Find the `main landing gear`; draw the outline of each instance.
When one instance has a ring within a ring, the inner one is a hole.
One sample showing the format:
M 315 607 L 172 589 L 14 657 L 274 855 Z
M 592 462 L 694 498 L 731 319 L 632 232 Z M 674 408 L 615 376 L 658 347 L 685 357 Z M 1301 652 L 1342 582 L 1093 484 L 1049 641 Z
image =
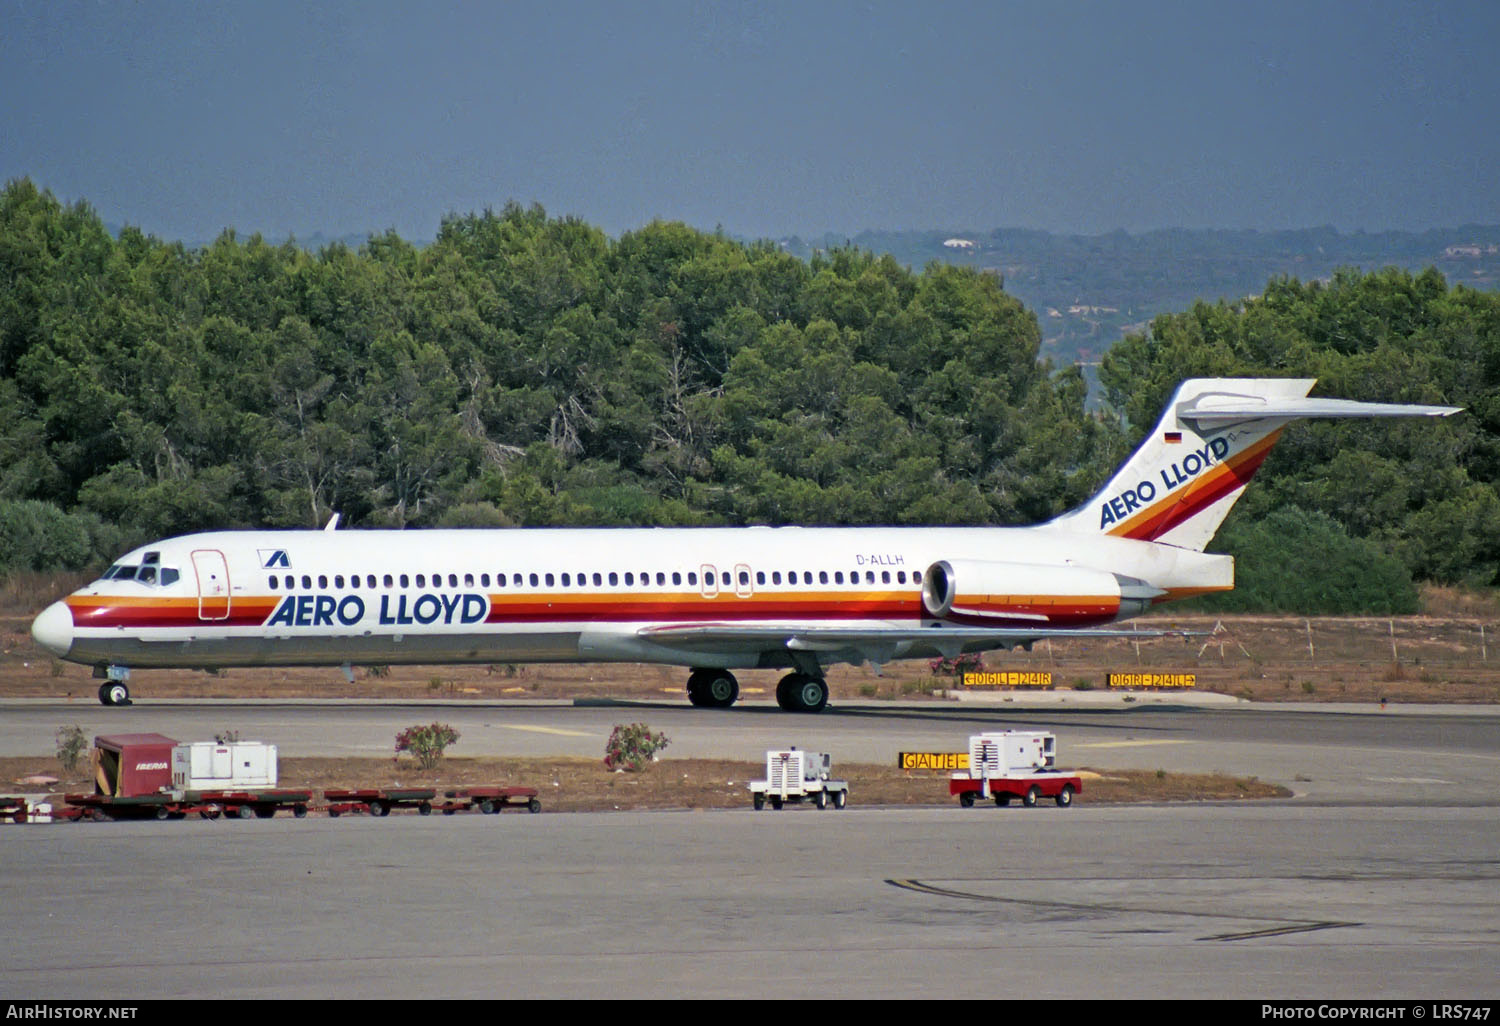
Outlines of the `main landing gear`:
M 739 687 L 734 676 L 726 670 L 700 668 L 692 670 L 687 685 L 688 698 L 693 706 L 712 708 L 728 708 L 738 699 Z M 795 712 L 818 712 L 826 707 L 828 699 L 828 686 L 821 677 L 801 672 L 793 672 L 783 678 L 777 686 L 777 702 L 783 710 Z

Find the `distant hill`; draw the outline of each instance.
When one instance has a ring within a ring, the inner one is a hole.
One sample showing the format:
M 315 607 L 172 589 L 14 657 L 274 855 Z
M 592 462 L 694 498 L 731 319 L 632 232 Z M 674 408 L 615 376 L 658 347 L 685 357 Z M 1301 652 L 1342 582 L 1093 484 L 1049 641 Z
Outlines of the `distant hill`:
M 893 258 L 916 271 L 933 261 L 990 269 L 1001 275 L 1005 289 L 1036 313 L 1043 336 L 1043 354 L 1059 365 L 1079 363 L 1091 369 L 1124 334 L 1143 331 L 1154 316 L 1184 310 L 1196 300 L 1235 299 L 1260 293 L 1272 277 L 1286 275 L 1304 281 L 1329 278 L 1338 267 L 1357 267 L 1367 272 L 1394 265 L 1415 272 L 1435 266 L 1450 282 L 1488 291 L 1500 291 L 1500 225 L 1466 225 L 1418 232 L 1343 233 L 1332 227 L 1265 232 L 1219 229 L 1166 229 L 1142 233 L 1118 231 L 1099 235 L 1066 235 L 1031 229 L 864 231 L 851 237 L 832 233 L 809 239 L 791 236 L 776 240 L 784 251 L 805 259 L 815 252 L 850 245 Z M 358 251 L 373 233 L 326 234 L 320 231 L 290 238 L 299 248 L 314 253 L 334 243 Z M 188 249 L 199 249 L 213 240 L 183 240 Z M 119 224 L 105 223 L 110 235 L 119 237 Z M 406 240 L 421 248 L 433 240 Z M 274 246 L 287 240 L 267 237 Z
M 1435 266 L 1450 282 L 1490 291 L 1500 290 L 1500 225 L 1470 225 L 1419 232 L 1342 233 L 1332 227 L 1279 231 L 1169 229 L 1136 234 L 1121 231 L 1089 236 L 1004 228 L 987 231 L 866 231 L 852 237 L 829 234 L 808 241 L 795 236 L 778 240 L 784 250 L 799 256 L 850 244 L 877 253 L 885 253 L 918 270 L 933 260 L 994 270 L 1002 276 L 1006 290 L 1036 312 L 1043 335 L 1043 353 L 1057 363 L 1095 364 L 1106 350 L 1128 332 L 1142 331 L 1155 315 L 1183 310 L 1195 300 L 1233 299 L 1260 293 L 1270 278 L 1285 275 L 1304 281 L 1327 278 L 1338 267 L 1357 267 L 1368 272 L 1392 265 L 1415 271 Z

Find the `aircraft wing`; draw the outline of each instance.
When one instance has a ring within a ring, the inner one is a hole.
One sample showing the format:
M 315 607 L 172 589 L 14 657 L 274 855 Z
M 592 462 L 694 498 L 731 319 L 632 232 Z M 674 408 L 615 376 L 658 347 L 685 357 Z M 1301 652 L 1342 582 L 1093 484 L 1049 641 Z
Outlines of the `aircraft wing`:
M 931 649 L 951 659 L 964 651 L 1029 644 L 1042 638 L 1061 637 L 1131 640 L 1188 635 L 1186 631 L 1166 629 L 1140 630 L 1119 630 L 1103 628 L 1012 628 L 986 627 L 868 628 L 775 625 L 761 626 L 726 622 L 643 627 L 636 634 L 643 640 L 682 651 L 755 653 L 778 649 L 815 656 L 819 653 L 858 653 L 867 661 L 878 663 Z

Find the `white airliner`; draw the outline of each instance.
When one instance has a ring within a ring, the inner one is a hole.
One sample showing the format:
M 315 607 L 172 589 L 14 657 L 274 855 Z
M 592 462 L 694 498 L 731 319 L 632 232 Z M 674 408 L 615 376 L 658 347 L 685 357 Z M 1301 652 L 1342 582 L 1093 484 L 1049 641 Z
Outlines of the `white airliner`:
M 728 707 L 739 695 L 732 669 L 788 668 L 776 691 L 782 709 L 817 712 L 827 703 L 826 666 L 1009 648 L 1056 635 L 1129 636 L 1102 628 L 1170 599 L 1233 588 L 1233 559 L 1202 551 L 1289 421 L 1309 417 L 1447 416 L 1457 409 L 1306 398 L 1314 379 L 1198 379 L 1180 385 L 1156 428 L 1098 495 L 1082 507 L 1045 524 L 1019 528 L 975 527 L 370 530 L 310 530 L 216 532 L 168 539 L 128 553 L 98 580 L 44 609 L 31 628 L 38 645 L 64 659 L 94 665 L 104 705 L 128 704 L 130 668 L 340 665 L 352 681 L 352 665 L 512 662 L 641 662 L 690 666 L 686 693 L 695 706 Z

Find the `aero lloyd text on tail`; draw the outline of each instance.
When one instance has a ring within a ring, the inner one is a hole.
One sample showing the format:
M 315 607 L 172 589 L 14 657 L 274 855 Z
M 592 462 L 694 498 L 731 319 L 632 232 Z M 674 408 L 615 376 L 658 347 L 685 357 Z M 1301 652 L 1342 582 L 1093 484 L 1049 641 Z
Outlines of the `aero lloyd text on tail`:
M 131 668 L 296 665 L 342 666 L 350 680 L 354 664 L 644 661 L 688 667 L 687 696 L 695 706 L 726 707 L 739 697 L 735 670 L 782 670 L 776 700 L 787 711 L 818 711 L 827 703 L 828 665 L 953 655 L 1021 645 L 1056 635 L 1131 636 L 1108 626 L 1170 599 L 1233 587 L 1233 560 L 1203 550 L 1289 421 L 1312 417 L 1439 417 L 1456 409 L 1308 398 L 1310 379 L 1199 379 L 1182 382 L 1152 433 L 1093 500 L 1050 523 L 1030 527 L 351 530 L 245 531 L 205 533 L 164 540 L 129 552 L 92 583 L 43 610 L 31 628 L 39 645 L 61 658 L 94 665 L 104 704 L 128 704 Z
M 1196 550 L 1204 549 L 1289 422 L 1301 418 L 1448 416 L 1457 408 L 1384 404 L 1306 398 L 1316 379 L 1194 379 L 1183 382 L 1168 403 L 1157 426 L 1093 501 L 1053 523 L 1071 530 L 1095 530 L 1119 537 L 1162 542 Z

